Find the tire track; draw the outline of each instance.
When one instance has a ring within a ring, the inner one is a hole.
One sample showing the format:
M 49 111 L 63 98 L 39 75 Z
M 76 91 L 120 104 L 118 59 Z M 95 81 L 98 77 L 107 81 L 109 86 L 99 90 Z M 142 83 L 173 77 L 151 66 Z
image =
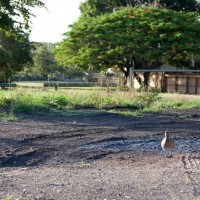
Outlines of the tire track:
M 182 156 L 182 161 L 184 169 L 188 170 L 192 169 L 190 170 L 199 170 L 200 168 L 200 153 L 196 152 L 192 152 L 194 153 L 189 153 L 191 154 L 187 155 Z
M 185 183 L 190 186 L 192 187 L 192 194 L 197 197 L 200 196 L 200 153 L 198 152 L 193 152 L 189 154 L 187 154 L 182 156 L 182 159 L 181 159 L 184 170 L 185 176 Z

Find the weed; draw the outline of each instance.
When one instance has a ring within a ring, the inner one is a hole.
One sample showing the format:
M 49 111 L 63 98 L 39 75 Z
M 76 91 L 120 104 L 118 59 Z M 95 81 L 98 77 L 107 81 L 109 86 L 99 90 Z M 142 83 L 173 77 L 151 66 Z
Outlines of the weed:
M 22 198 L 22 195 L 21 195 L 17 197 L 11 195 L 7 195 L 4 200 L 33 200 L 33 198 L 28 196 L 27 197 L 23 196 Z
M 18 116 L 17 118 L 14 114 L 10 113 L 12 114 L 8 114 L 4 112 L 0 114 L 0 118 L 1 120 L 12 121 L 18 120 Z
M 191 185 L 192 183 L 192 181 L 190 177 L 188 175 L 187 177 L 186 175 L 185 180 L 186 185 Z
M 2 177 L 6 175 L 2 172 L 0 172 L 0 177 Z
M 179 200 L 179 198 L 177 197 L 173 197 L 172 200 Z
M 154 103 L 155 102 L 159 100 L 160 98 L 159 94 L 159 90 L 157 90 L 153 89 L 153 90 L 148 91 L 150 92 L 145 92 L 138 96 L 138 100 L 140 101 L 140 106 L 141 108 L 148 107 Z
M 83 162 L 79 164 L 78 167 L 82 168 L 89 167 L 92 165 L 89 163 L 83 163 Z

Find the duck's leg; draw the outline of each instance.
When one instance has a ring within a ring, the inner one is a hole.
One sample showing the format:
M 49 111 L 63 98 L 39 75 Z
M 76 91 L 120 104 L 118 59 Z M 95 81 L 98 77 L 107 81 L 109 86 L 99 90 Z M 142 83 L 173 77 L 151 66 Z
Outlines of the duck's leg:
M 171 149 L 168 153 L 169 154 L 165 157 L 170 158 L 172 157 L 172 153 Z

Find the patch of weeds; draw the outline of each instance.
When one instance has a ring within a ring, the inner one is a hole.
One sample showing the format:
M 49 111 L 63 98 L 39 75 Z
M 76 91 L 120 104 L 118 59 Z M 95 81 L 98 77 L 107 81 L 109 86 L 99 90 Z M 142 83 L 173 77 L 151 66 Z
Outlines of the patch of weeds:
M 124 111 L 115 110 L 111 110 L 109 111 L 110 113 L 122 115 L 127 116 L 134 116 L 141 117 L 148 113 L 156 112 L 160 112 L 161 110 L 160 108 L 150 107 L 146 107 L 138 109 L 130 110 L 132 109 Z
M 44 112 L 48 110 L 48 108 L 47 107 L 38 105 L 28 104 L 18 103 L 20 104 L 16 104 L 14 107 L 14 112 L 17 112 L 29 114 L 37 114 L 35 115 L 39 114 L 46 113 Z
M 172 200 L 179 200 L 179 198 L 177 197 L 173 197 Z
M 102 97 L 100 93 L 93 93 L 93 95 L 92 93 L 90 97 L 91 105 L 93 105 L 97 108 L 101 109 L 102 107 Z
M 26 197 L 25 197 L 21 195 L 17 197 L 12 195 L 7 195 L 4 200 L 33 200 L 33 198 L 28 196 Z
M 86 110 L 88 109 L 84 110 L 85 109 L 77 110 L 73 110 L 65 109 L 59 110 L 53 109 L 53 111 L 52 109 L 50 113 L 52 116 L 56 116 L 71 117 L 76 117 L 81 116 L 81 117 L 85 116 L 85 117 L 98 114 L 102 113 L 104 111 L 94 110 Z
M 0 114 L 0 119 L 3 120 L 10 121 L 14 121 L 18 120 L 18 116 L 17 118 L 13 113 L 8 114 L 4 112 Z
M 131 110 L 128 110 L 124 111 L 112 109 L 113 110 L 109 110 L 108 113 L 117 114 L 117 115 L 130 116 L 144 116 L 142 115 L 145 113 L 141 112 L 141 110 L 133 110 L 135 111 Z
M 183 119 L 192 118 L 192 116 L 188 114 L 183 115 L 179 116 L 180 119 Z
M 2 172 L 0 172 L 0 177 L 2 177 L 6 175 Z
M 83 163 L 79 163 L 78 166 L 78 167 L 83 168 L 90 167 L 92 165 L 90 163 L 86 163 L 82 162 Z
M 49 106 L 49 107 L 58 109 L 62 109 L 64 107 L 68 105 L 70 100 L 65 96 L 59 95 L 61 96 L 55 96 L 55 95 L 50 99 L 51 100 L 47 102 Z
M 186 175 L 185 180 L 186 185 L 191 185 L 192 183 L 192 181 L 190 177 L 188 175 L 187 177 Z
M 138 96 L 138 100 L 140 103 L 140 107 L 143 108 L 148 107 L 154 103 L 154 102 L 159 100 L 161 97 L 159 96 L 160 92 L 160 91 L 156 89 L 153 89 L 148 92 L 145 92 Z

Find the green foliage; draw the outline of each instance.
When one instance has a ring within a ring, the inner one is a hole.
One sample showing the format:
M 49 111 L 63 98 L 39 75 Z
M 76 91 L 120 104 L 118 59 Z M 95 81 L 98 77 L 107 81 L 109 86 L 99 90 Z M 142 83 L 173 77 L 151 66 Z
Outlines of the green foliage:
M 178 11 L 200 11 L 200 2 L 196 0 L 191 0 L 187 1 L 183 0 L 145 0 L 139 1 L 141 0 L 103 0 L 105 1 L 99 0 L 86 0 L 85 2 L 81 3 L 80 8 L 82 16 L 88 16 L 92 17 L 105 14 L 106 13 L 111 13 L 116 10 L 125 7 L 145 6 L 150 6 L 157 7 L 166 8 Z
M 26 64 L 31 61 L 30 53 L 31 45 L 29 41 L 30 25 L 31 8 L 36 7 L 44 7 L 44 3 L 39 0 L 14 0 L 12 1 L 0 0 L 0 81 L 8 81 L 8 79 L 13 73 L 21 70 L 24 64 Z
M 181 68 L 187 59 L 188 61 L 191 55 L 192 54 L 196 55 L 200 53 L 200 40 L 199 42 L 200 23 L 198 20 L 198 14 L 193 12 L 178 12 L 166 9 L 158 9 L 151 7 L 135 7 L 118 10 L 115 12 L 95 17 L 83 17 L 79 18 L 79 21 L 73 24 L 70 31 L 65 34 L 66 36 L 64 40 L 57 45 L 56 52 L 56 58 L 59 63 L 66 66 L 77 66 L 84 69 L 97 68 L 100 70 L 105 70 L 111 67 L 115 67 L 124 72 L 125 63 L 133 59 L 133 57 L 145 68 L 150 69 L 158 67 L 165 63 L 174 64 Z
M 22 69 L 23 69 L 24 65 L 32 61 L 32 59 L 30 53 L 32 46 L 30 42 L 29 43 L 28 35 L 25 33 L 19 30 L 14 32 L 10 35 L 5 31 L 1 31 L 0 29 L 0 81 L 8 81 L 9 76 L 10 77 L 16 72 Z
M 54 57 L 55 57 L 53 50 L 53 44 L 49 43 L 34 43 L 33 45 L 34 47 L 31 52 L 32 57 L 33 61 L 33 64 L 31 65 L 26 66 L 24 70 L 19 73 L 18 76 L 28 78 L 32 77 L 36 79 L 36 78 L 46 80 L 48 79 L 51 80 L 56 76 L 55 72 L 60 70 L 59 69 L 59 68 L 55 61 Z
M 55 112 L 56 111 L 60 114 L 73 109 L 79 108 L 79 111 L 86 108 L 93 108 L 98 110 L 109 109 L 107 110 L 113 109 L 112 112 L 129 115 L 138 115 L 143 114 L 149 112 L 159 112 L 163 110 L 172 109 L 181 109 L 200 108 L 200 102 L 198 96 L 188 99 L 187 96 L 176 95 L 176 94 L 170 96 L 172 97 L 161 95 L 158 90 L 153 90 L 149 92 L 141 93 L 137 93 L 121 92 L 117 91 L 111 92 L 109 94 L 104 91 L 81 91 L 75 90 L 63 92 L 64 91 L 39 91 L 35 90 L 29 91 L 30 90 L 18 91 L 0 91 L 0 108 L 11 108 L 12 112 L 6 114 L 2 114 L 0 118 L 9 119 L 15 118 L 14 113 L 23 112 L 21 113 L 41 114 L 46 112 L 51 113 L 51 111 Z M 66 116 L 74 114 L 73 113 L 68 113 Z
M 31 8 L 36 7 L 44 7 L 44 3 L 42 1 L 38 0 L 25 0 L 27 1 L 21 0 L 14 0 L 12 1 L 0 0 L 0 31 L 1 29 L 9 31 L 14 29 L 16 28 L 25 29 L 29 29 L 29 22 L 31 14 Z
M 19 119 L 13 114 L 8 114 L 5 112 L 1 113 L 0 114 L 0 119 L 2 120 L 11 121 L 15 121 Z
M 160 94 L 160 91 L 156 89 L 153 89 L 148 92 L 145 92 L 139 95 L 138 98 L 139 103 L 141 108 L 150 107 L 150 106 L 161 98 L 159 94 Z
M 42 80 L 55 81 L 57 80 L 75 76 L 79 76 L 83 74 L 83 72 L 75 67 L 65 67 L 57 64 L 55 60 L 54 44 L 48 43 L 33 43 L 33 47 L 31 51 L 31 55 L 33 62 L 26 65 L 25 65 L 24 69 L 20 71 L 21 72 L 15 74 L 14 78 L 20 80 Z

